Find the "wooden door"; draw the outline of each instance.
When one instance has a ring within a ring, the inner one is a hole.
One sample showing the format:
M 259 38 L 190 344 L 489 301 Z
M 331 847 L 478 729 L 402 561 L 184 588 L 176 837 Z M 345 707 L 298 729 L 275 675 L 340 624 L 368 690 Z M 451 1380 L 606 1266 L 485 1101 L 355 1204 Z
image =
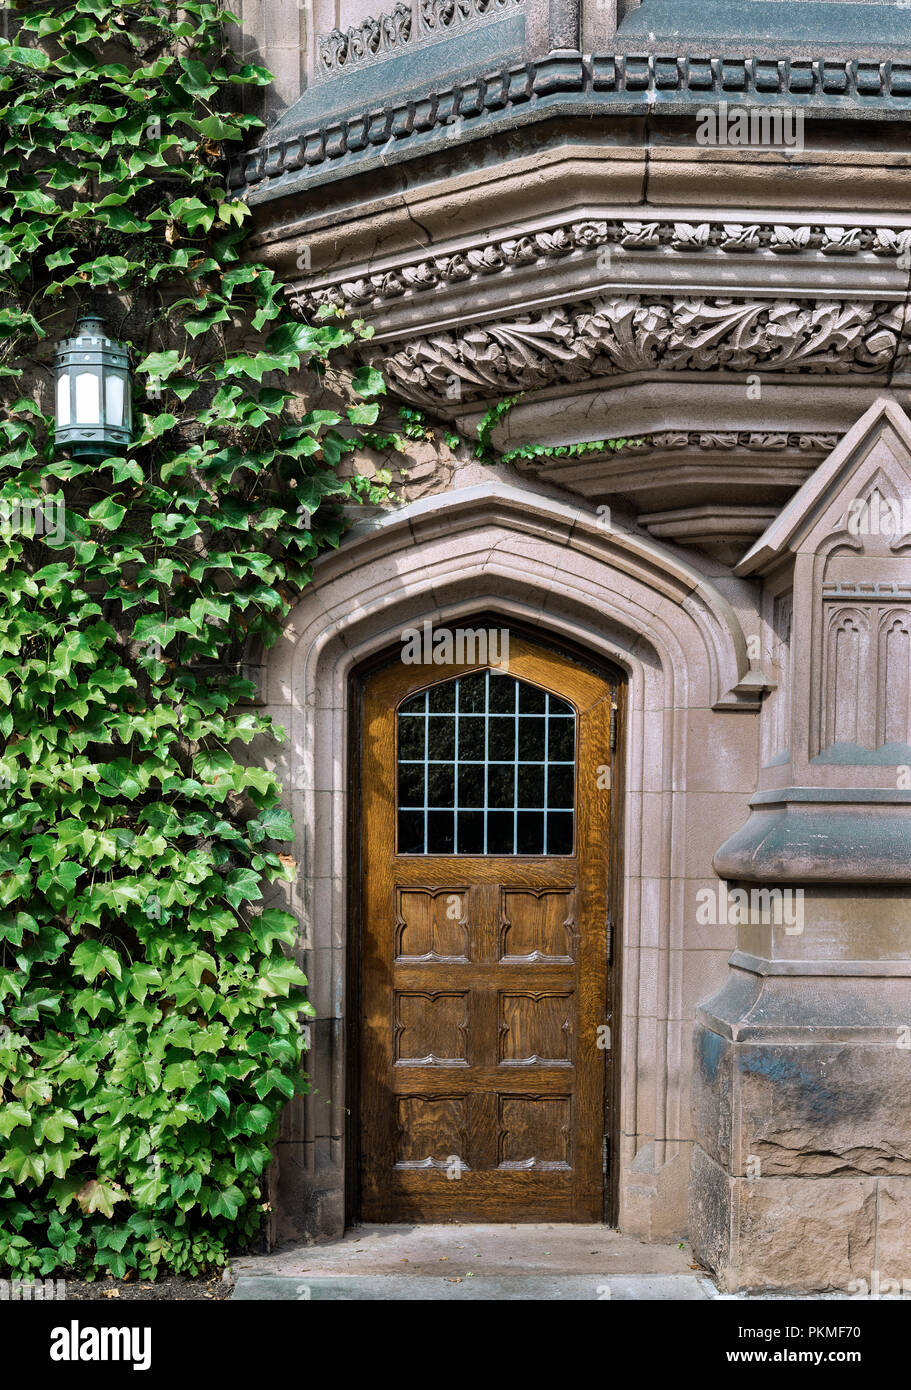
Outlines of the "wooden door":
M 511 636 L 508 669 L 475 666 L 408 666 L 398 661 L 370 677 L 363 690 L 361 774 L 361 1015 L 359 1055 L 361 1216 L 364 1221 L 437 1220 L 602 1220 L 604 1211 L 605 1060 L 607 1056 L 610 728 L 618 688 L 580 664 Z

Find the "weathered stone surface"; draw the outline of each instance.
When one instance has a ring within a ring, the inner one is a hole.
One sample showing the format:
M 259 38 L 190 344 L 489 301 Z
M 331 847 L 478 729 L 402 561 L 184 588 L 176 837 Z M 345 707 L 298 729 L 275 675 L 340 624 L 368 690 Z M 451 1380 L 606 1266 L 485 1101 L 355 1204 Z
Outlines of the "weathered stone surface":
M 697 1138 L 702 1150 L 717 1163 L 730 1170 L 732 1141 L 732 1099 L 734 1092 L 733 1055 L 736 1050 L 728 1040 L 698 1022 L 694 1030 L 693 1106 Z
M 723 1281 L 727 1278 L 729 1267 L 734 1256 L 732 1240 L 732 1219 L 733 1181 L 725 1170 L 704 1152 L 698 1142 L 694 1149 L 688 1199 L 689 1233 L 695 1257 Z M 736 1281 L 730 1287 L 736 1287 Z
M 876 1267 L 880 1282 L 886 1279 L 896 1281 L 906 1297 L 911 1288 L 911 1204 L 911 1181 L 901 1178 L 887 1178 L 879 1181 L 877 1189 Z M 869 1285 L 872 1283 L 872 1270 L 864 1273 Z
M 868 1277 L 874 1263 L 876 1196 L 875 1179 L 734 1178 L 736 1257 L 726 1268 L 725 1281 L 728 1287 L 753 1289 L 776 1288 L 796 1291 L 845 1290 L 857 1277 Z
M 897 1031 L 893 1046 L 816 1045 L 811 1042 L 797 1047 L 738 1046 L 737 1067 L 743 1151 L 742 1170 L 752 1158 L 764 1178 L 788 1174 L 808 1177 L 911 1174 L 911 1049 L 899 1046 L 902 1035 Z

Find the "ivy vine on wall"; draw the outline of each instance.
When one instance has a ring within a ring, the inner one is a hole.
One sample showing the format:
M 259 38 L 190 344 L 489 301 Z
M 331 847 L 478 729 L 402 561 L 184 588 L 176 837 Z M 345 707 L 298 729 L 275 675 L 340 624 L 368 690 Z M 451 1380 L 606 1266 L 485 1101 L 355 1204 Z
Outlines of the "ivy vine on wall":
M 293 916 L 268 904 L 271 883 L 293 876 L 292 826 L 261 753 L 275 733 L 252 704 L 240 662 L 246 642 L 274 640 L 321 547 L 336 544 L 345 525 L 344 503 L 377 493 L 349 467 L 360 427 L 375 423 L 383 380 L 370 368 L 356 374 L 347 408 L 308 408 L 324 389 L 333 354 L 360 330 L 336 320 L 302 325 L 286 310 L 283 286 L 243 251 L 249 210 L 228 192 L 226 155 L 256 122 L 236 111 L 243 88 L 268 82 L 264 69 L 235 62 L 215 3 L 82 0 L 20 7 L 0 51 L 0 436 L 0 737 L 0 1268 L 15 1274 L 196 1272 L 218 1266 L 259 1228 L 265 1204 L 263 1181 L 279 1111 L 303 1082 L 305 978 L 291 956 L 298 928 Z M 124 453 L 90 463 L 54 449 L 49 368 L 54 343 L 88 304 L 104 313 L 111 333 L 137 344 L 135 441 Z

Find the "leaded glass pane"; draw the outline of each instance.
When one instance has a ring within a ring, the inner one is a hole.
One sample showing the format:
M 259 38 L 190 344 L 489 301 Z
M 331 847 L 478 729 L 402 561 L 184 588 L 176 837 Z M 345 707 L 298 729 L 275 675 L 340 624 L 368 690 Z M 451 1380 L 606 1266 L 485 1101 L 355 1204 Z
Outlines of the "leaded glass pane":
M 576 716 L 569 703 L 531 684 L 488 669 L 441 683 L 402 702 L 397 717 L 398 797 L 398 853 L 405 854 L 569 855 L 573 853 Z

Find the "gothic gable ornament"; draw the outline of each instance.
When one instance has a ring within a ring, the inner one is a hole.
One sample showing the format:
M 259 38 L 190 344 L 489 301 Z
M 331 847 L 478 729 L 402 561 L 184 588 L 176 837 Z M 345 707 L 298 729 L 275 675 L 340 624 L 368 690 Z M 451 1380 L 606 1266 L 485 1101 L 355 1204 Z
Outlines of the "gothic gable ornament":
M 795 650 L 792 668 L 804 699 L 792 703 L 799 727 L 792 729 L 791 751 L 815 764 L 897 766 L 911 763 L 911 421 L 897 404 L 882 397 L 874 403 L 736 567 L 738 575 L 774 575 L 793 562 L 793 603 L 800 620 L 794 627 Z

